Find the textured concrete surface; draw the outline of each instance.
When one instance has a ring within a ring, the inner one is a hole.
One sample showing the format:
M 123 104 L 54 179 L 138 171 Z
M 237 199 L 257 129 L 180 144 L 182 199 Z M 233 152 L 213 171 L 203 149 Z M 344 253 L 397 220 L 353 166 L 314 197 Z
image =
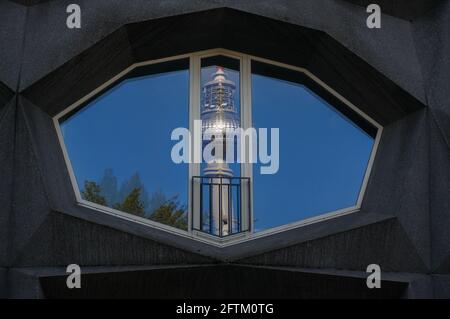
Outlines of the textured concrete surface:
M 429 208 L 429 170 L 424 168 L 429 167 L 429 139 L 428 126 L 429 116 L 427 110 L 421 110 L 384 128 L 381 142 L 377 154 L 377 159 L 374 164 L 362 208 L 363 211 L 391 214 L 397 216 L 400 223 L 408 236 L 413 243 L 424 264 L 430 267 L 430 231 Z
M 5 106 L 12 98 L 14 94 L 15 93 L 4 84 L 5 83 L 0 82 L 0 119 L 2 115 L 2 112 Z
M 21 69 L 22 57 L 27 8 L 18 4 L 7 1 L 0 1 L 0 43 L 3 43 L 0 47 L 0 82 L 2 82 L 12 90 L 16 91 L 19 86 L 19 76 Z
M 27 18 L 23 65 L 20 86 L 22 90 L 49 72 L 53 70 L 118 28 L 123 24 L 212 8 L 229 7 L 324 31 L 332 36 L 358 55 L 418 98 L 425 101 L 419 64 L 416 56 L 410 25 L 407 21 L 386 15 L 383 19 L 383 29 L 369 31 L 365 25 L 367 14 L 364 8 L 342 1 L 333 0 L 279 1 L 202 0 L 152 1 L 138 0 L 133 2 L 116 0 L 99 0 L 95 1 L 81 0 L 77 2 L 81 6 L 83 14 L 82 30 L 67 30 L 65 23 L 66 16 L 65 9 L 71 1 L 52 1 L 29 7 L 26 13 Z M 14 59 L 14 53 L 9 51 L 9 59 Z M 18 14 L 16 12 L 9 14 L 5 12 L 5 17 Z
M 435 120 L 430 122 L 431 134 L 430 140 L 432 145 L 430 157 L 431 163 L 431 167 L 435 170 L 441 172 L 440 174 L 432 174 L 430 182 L 430 213 L 432 237 L 432 267 L 434 271 L 441 273 L 450 273 L 450 234 L 449 230 L 450 224 L 450 164 L 449 160 L 450 156 L 450 150 L 445 141 L 443 134 L 439 129 Z
M 7 279 L 7 268 L 3 267 L 0 267 L 0 298 L 7 298 L 8 294 Z
M 411 278 L 408 279 L 409 284 L 406 292 L 403 298 L 414 299 L 422 299 L 433 298 L 434 294 L 433 281 L 432 276 L 425 274 L 416 274 L 411 274 Z
M 214 263 L 213 259 L 188 252 L 160 243 L 135 236 L 107 227 L 77 219 L 60 213 L 52 212 L 41 225 L 38 230 L 33 233 L 33 237 L 28 241 L 27 246 L 22 249 L 12 263 L 17 267 L 32 266 L 66 266 L 73 263 L 84 266 L 107 265 L 147 265 L 170 264 L 191 264 Z
M 8 254 L 9 256 L 9 245 L 10 241 L 9 234 L 10 230 L 9 226 L 10 222 L 12 204 L 13 188 L 13 176 L 14 162 L 13 163 L 14 146 L 16 102 L 15 98 L 4 106 L 3 110 L 0 110 L 0 176 L 0 243 L 0 266 L 5 266 L 9 265 Z
M 355 270 L 365 270 L 369 264 L 377 263 L 385 271 L 390 272 L 394 271 L 403 272 L 426 272 L 427 269 L 417 252 L 395 219 L 372 224 L 344 232 L 313 240 L 301 244 L 267 252 L 263 254 L 236 261 L 247 264 L 282 266 L 292 266 L 304 268 L 329 268 Z
M 448 273 L 450 269 L 450 234 L 448 230 L 450 226 L 450 166 L 449 161 L 450 155 L 450 93 L 449 89 L 450 77 L 450 61 L 449 57 L 450 43 L 450 4 L 447 2 L 413 23 L 414 36 L 425 82 L 424 86 L 426 91 L 427 101 L 431 113 L 430 128 L 431 133 L 430 142 L 431 146 L 430 153 L 431 168 L 435 173 L 431 174 L 430 187 L 432 191 L 430 195 L 430 209 L 433 238 L 432 252 L 432 263 L 435 270 Z
M 13 211 L 11 215 L 10 222 L 11 258 L 14 259 L 15 253 L 20 250 L 29 241 L 31 237 L 37 230 L 49 211 L 47 191 L 42 179 L 42 173 L 39 167 L 34 146 L 28 126 L 23 113 L 24 111 L 22 106 L 18 105 L 16 109 L 16 120 L 14 156 L 14 167 L 13 171 L 14 181 L 14 192 L 12 197 L 13 205 Z
M 32 274 L 30 274 L 27 270 L 11 268 L 10 267 L 8 275 L 8 281 L 9 291 L 8 298 L 21 299 L 40 299 L 45 298 L 40 284 L 36 277 Z

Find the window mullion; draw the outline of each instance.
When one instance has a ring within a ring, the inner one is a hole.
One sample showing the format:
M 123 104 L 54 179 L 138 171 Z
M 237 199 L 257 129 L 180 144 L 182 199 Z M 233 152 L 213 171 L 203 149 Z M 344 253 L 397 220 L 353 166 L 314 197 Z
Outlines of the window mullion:
M 251 60 L 249 56 L 244 55 L 241 60 L 241 106 L 241 125 L 244 130 L 252 127 L 252 115 L 251 92 Z M 253 232 L 253 222 L 248 225 L 249 221 L 253 221 L 253 205 L 252 199 L 253 189 L 253 163 L 241 163 L 241 176 L 250 178 L 250 189 L 249 193 L 245 192 L 243 194 L 243 203 L 247 208 L 250 203 L 250 211 L 247 213 L 251 216 L 242 216 L 243 229 L 246 229 L 249 225 L 250 232 Z M 252 150 L 248 149 L 248 143 L 245 152 L 247 154 L 243 157 L 249 159 L 248 153 Z M 246 143 L 242 139 L 240 143 Z
M 189 168 L 189 181 L 188 185 L 189 193 L 188 217 L 189 231 L 192 232 L 192 227 L 199 229 L 200 217 L 199 203 L 193 202 L 193 193 L 196 189 L 193 185 L 193 176 L 200 176 L 200 163 L 195 163 L 194 159 L 195 145 L 201 145 L 201 141 L 194 141 L 195 136 L 194 131 L 194 121 L 200 119 L 200 57 L 197 55 L 190 55 L 190 67 L 189 71 L 190 76 L 189 85 L 189 130 L 191 133 L 191 144 L 189 148 L 189 157 L 190 161 Z M 195 198 L 198 198 L 197 193 Z

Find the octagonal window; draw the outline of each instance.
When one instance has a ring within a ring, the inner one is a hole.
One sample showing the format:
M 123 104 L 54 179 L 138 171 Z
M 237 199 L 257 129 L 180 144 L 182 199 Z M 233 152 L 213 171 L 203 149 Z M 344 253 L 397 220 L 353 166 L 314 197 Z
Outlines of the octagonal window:
M 223 245 L 266 235 L 310 223 L 358 211 L 361 203 L 381 130 L 378 124 L 306 70 L 226 50 L 211 50 L 165 59 L 166 62 L 150 61 L 132 66 L 55 117 L 78 203 L 124 218 L 186 235 L 218 245 Z

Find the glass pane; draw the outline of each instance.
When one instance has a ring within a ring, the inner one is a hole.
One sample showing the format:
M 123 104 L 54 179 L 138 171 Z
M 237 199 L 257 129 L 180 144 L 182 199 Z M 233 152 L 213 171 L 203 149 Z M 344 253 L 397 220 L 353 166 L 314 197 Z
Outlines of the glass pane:
M 204 157 L 201 166 L 201 174 L 206 177 L 210 185 L 209 204 L 203 206 L 209 208 L 208 215 L 203 219 L 209 221 L 210 225 L 208 232 L 218 236 L 226 236 L 235 232 L 236 216 L 239 213 L 235 211 L 234 199 L 230 187 L 234 177 L 240 177 L 240 165 L 237 152 L 237 137 L 229 137 L 228 132 L 241 126 L 240 119 L 240 74 L 239 70 L 240 64 L 239 60 L 223 56 L 214 56 L 201 59 L 201 111 L 203 146 L 204 156 L 210 148 L 210 158 Z
M 81 194 L 84 199 L 128 213 L 182 229 L 187 229 L 187 208 L 188 164 L 175 164 L 171 158 L 171 150 L 174 143 L 171 139 L 172 130 L 178 127 L 188 127 L 188 60 L 181 63 L 169 63 L 135 71 L 127 78 L 104 92 L 61 123 L 61 127 L 65 143 Z
M 345 117 L 322 98 L 304 85 L 272 77 L 252 74 L 253 125 L 256 129 L 263 128 L 279 128 L 279 170 L 274 174 L 261 174 L 260 168 L 267 165 L 259 162 L 253 165 L 253 184 L 255 232 L 286 224 L 340 209 L 354 206 L 356 204 L 374 142 L 374 138 Z M 269 142 L 274 143 L 269 134 Z
M 212 228 L 210 216 L 210 202 L 211 186 L 209 185 L 203 185 L 202 188 L 201 201 L 202 199 L 201 224 L 201 230 L 209 233 L 212 232 Z
M 214 57 L 203 58 L 201 64 L 201 119 L 204 128 L 210 128 L 215 127 L 224 132 L 228 128 L 235 128 L 240 127 L 240 83 L 239 60 L 223 56 L 212 56 Z M 232 163 L 227 163 L 231 174 L 236 177 L 240 176 L 240 165 L 237 159 L 237 147 L 236 140 L 228 142 L 233 143 L 234 155 Z M 207 163 L 202 163 L 202 173 L 207 169 Z M 226 146 L 223 149 L 223 156 L 226 157 Z M 204 148 L 209 141 L 204 141 Z

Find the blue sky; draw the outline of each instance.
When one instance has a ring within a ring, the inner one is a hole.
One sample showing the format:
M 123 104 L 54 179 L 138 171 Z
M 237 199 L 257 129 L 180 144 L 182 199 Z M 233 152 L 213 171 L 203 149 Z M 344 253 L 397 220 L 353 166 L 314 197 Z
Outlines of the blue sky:
M 188 164 L 174 164 L 171 159 L 171 150 L 173 143 L 170 138 L 172 130 L 177 127 L 188 127 L 188 71 L 179 71 L 160 75 L 143 77 L 135 79 L 127 80 L 92 102 L 80 112 L 66 121 L 61 125 L 67 149 L 80 187 L 84 185 L 85 180 L 99 181 L 105 168 L 112 168 L 119 183 L 138 172 L 149 194 L 161 189 L 168 197 L 178 196 L 182 203 L 187 203 L 188 169 Z
M 302 86 L 254 74 L 252 78 L 253 98 L 253 121 L 256 128 L 267 128 L 278 127 L 280 131 L 280 167 L 278 173 L 273 175 L 260 175 L 259 164 L 254 165 L 254 213 L 256 220 L 255 229 L 260 230 L 296 221 L 330 211 L 355 205 L 373 144 L 373 139 L 338 113 L 320 98 Z M 61 126 L 71 162 L 80 187 L 88 180 L 99 181 L 105 169 L 112 168 L 120 183 L 138 171 L 149 193 L 161 190 L 169 197 L 177 196 L 182 204 L 187 204 L 188 176 L 188 164 L 173 164 L 170 156 L 172 147 L 176 142 L 170 139 L 172 130 L 177 127 L 188 127 L 188 87 L 189 75 L 187 70 L 127 80 L 92 102 L 80 112 L 65 121 Z M 209 81 L 215 67 L 202 70 L 202 82 Z M 228 71 L 229 75 L 239 88 L 238 72 Z M 234 164 L 235 175 L 240 175 Z
M 280 127 L 280 161 L 279 171 L 272 175 L 260 175 L 260 164 L 254 165 L 254 205 L 255 229 L 260 230 L 293 222 L 337 209 L 353 206 L 356 202 L 374 141 L 366 133 L 342 116 L 319 97 L 303 86 L 253 74 L 252 79 L 253 126 L 257 128 L 262 127 Z

